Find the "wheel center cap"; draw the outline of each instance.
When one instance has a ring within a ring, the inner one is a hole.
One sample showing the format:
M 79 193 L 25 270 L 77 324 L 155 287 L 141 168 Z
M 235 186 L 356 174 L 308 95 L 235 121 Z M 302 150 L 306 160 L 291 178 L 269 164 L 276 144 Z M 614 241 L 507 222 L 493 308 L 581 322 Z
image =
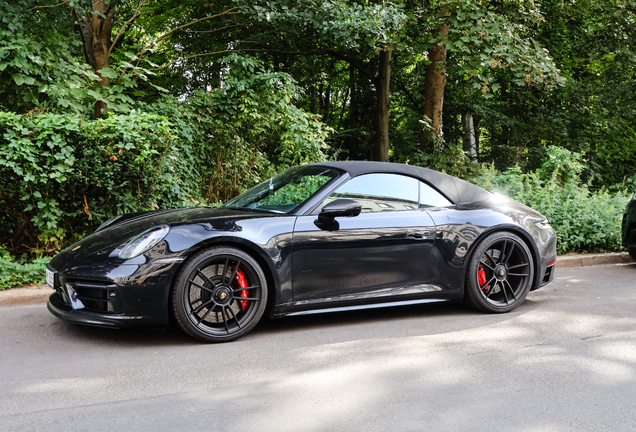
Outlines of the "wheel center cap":
M 216 292 L 215 295 L 215 299 L 217 303 L 223 304 L 228 302 L 231 298 L 231 294 L 230 290 L 226 287 L 219 287 Z
M 507 274 L 507 270 L 505 266 L 501 265 L 498 265 L 495 269 L 495 275 L 498 280 L 502 280 L 506 279 Z

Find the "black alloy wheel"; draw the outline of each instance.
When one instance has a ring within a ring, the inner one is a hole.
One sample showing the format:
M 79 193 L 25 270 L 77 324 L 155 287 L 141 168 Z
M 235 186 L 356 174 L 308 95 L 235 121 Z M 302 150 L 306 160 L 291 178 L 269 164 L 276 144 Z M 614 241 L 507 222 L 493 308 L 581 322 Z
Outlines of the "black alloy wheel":
M 497 232 L 487 236 L 477 246 L 470 259 L 466 276 L 464 301 L 470 306 L 483 311 L 494 313 L 501 313 L 511 311 L 523 302 L 531 288 L 534 278 L 534 264 L 530 250 L 524 241 L 518 236 L 509 232 Z
M 176 277 L 172 295 L 172 308 L 176 321 L 185 332 L 202 341 L 209 342 L 225 342 L 233 340 L 252 330 L 264 313 L 267 297 L 267 287 L 266 278 L 262 270 L 252 257 L 241 250 L 229 247 L 212 247 L 196 254 L 189 259 Z

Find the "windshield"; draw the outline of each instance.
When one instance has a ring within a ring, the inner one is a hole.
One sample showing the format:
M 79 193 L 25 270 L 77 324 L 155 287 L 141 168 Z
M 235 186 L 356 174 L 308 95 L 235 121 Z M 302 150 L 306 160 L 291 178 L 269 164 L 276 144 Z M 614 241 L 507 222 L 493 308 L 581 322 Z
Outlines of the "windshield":
M 256 186 L 226 203 L 224 207 L 240 209 L 248 209 L 278 213 L 289 213 L 293 211 L 329 182 L 338 176 L 338 172 L 328 168 L 316 166 L 300 166 L 284 172 Z

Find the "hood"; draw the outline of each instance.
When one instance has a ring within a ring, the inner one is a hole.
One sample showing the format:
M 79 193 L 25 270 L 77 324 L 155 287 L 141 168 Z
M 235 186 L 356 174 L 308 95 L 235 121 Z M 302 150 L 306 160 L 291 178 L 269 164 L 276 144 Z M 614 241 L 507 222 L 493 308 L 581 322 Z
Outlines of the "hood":
M 179 225 L 204 222 L 220 225 L 219 230 L 223 231 L 222 227 L 227 225 L 228 220 L 265 217 L 271 217 L 271 214 L 254 212 L 223 208 L 216 208 L 198 207 L 185 209 L 165 210 L 147 212 L 121 222 L 116 221 L 111 225 L 87 237 L 63 250 L 51 260 L 51 267 L 56 268 L 56 264 L 72 262 L 74 266 L 88 265 L 97 262 L 104 262 L 114 250 L 134 237 L 146 230 L 157 226 L 166 225 L 171 227 Z

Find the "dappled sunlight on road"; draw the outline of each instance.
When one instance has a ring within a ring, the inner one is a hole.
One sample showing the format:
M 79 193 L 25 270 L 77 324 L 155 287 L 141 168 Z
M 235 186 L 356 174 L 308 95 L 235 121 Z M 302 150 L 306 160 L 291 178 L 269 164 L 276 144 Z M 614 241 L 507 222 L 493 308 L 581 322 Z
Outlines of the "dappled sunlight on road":
M 506 426 L 497 426 L 496 431 L 605 431 L 608 424 L 625 426 L 611 430 L 636 430 L 636 288 L 619 291 L 594 284 L 594 268 L 561 273 L 562 279 L 529 295 L 528 301 L 512 313 L 500 315 L 481 314 L 453 304 L 444 304 L 300 317 L 262 323 L 253 333 L 235 342 L 218 345 L 201 345 L 177 331 L 115 332 L 67 325 L 43 326 L 34 309 L 21 310 L 26 318 L 0 346 L 0 357 L 18 351 L 30 375 L 12 377 L 3 365 L 0 391 L 8 400 L 0 410 L 0 421 L 32 415 L 64 415 L 72 407 L 76 416 L 107 415 L 115 402 L 122 418 L 135 418 L 135 408 L 169 405 L 171 410 L 156 409 L 154 418 L 146 419 L 148 431 L 169 421 L 177 410 L 184 428 L 206 427 L 204 421 L 192 413 L 206 412 L 218 430 L 328 431 L 333 430 L 387 430 L 388 425 L 398 425 L 397 430 L 423 430 L 425 424 L 433 430 L 489 430 L 505 416 Z M 632 268 L 616 266 L 608 279 L 632 276 Z M 16 402 L 25 394 L 35 403 L 27 406 Z M 38 343 L 23 344 L 37 333 L 43 334 Z M 241 416 L 230 415 L 236 406 Z M 571 282 L 575 275 L 581 282 Z

